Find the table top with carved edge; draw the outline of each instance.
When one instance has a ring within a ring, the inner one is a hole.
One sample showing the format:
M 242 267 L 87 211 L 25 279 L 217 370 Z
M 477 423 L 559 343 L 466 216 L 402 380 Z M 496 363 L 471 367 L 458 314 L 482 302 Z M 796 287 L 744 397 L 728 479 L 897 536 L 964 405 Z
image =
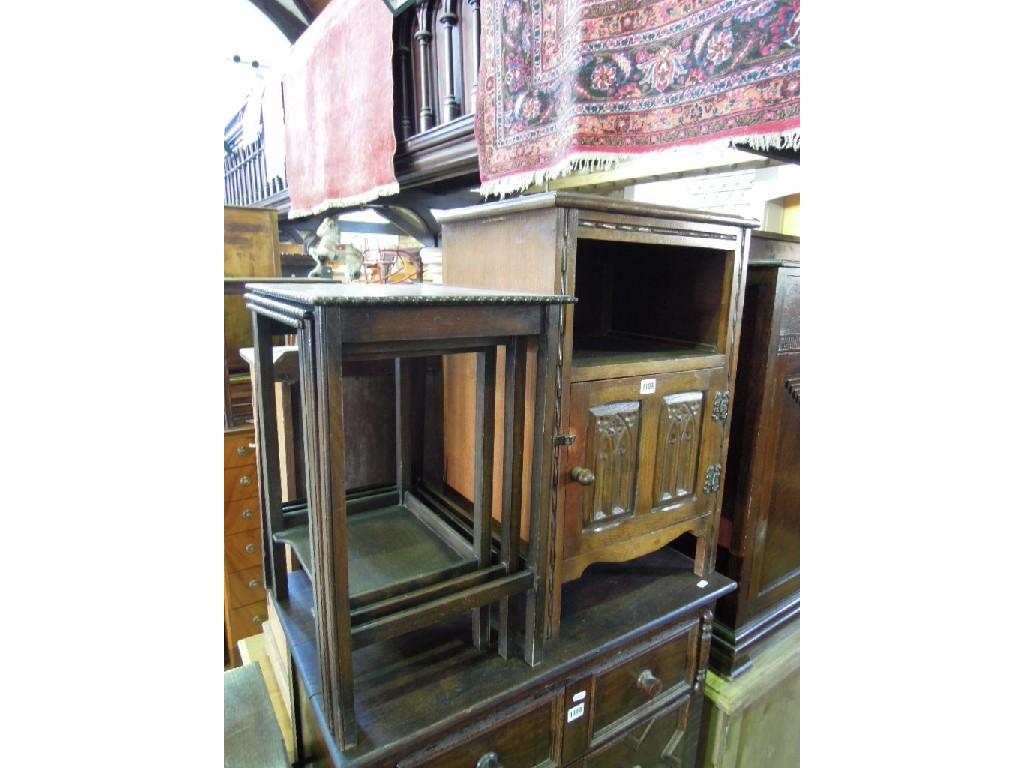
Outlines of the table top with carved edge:
M 483 305 L 539 305 L 576 303 L 577 299 L 571 296 L 510 292 L 431 284 L 390 285 L 326 283 L 292 284 L 288 285 L 264 282 L 251 282 L 246 284 L 246 290 L 254 296 L 270 298 L 308 306 L 334 305 L 353 306 L 394 306 L 413 305 L 420 306 Z

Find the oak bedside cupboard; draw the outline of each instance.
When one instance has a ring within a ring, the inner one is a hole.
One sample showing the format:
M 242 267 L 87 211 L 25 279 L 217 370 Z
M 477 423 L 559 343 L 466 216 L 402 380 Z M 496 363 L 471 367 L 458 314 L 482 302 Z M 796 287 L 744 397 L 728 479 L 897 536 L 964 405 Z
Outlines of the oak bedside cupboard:
M 555 480 L 552 516 L 556 519 L 552 630 L 558 634 L 560 589 L 597 562 L 623 562 L 657 550 L 687 534 L 695 536 L 695 572 L 706 577 L 714 568 L 722 483 L 729 439 L 730 409 L 750 231 L 755 220 L 557 191 L 441 213 L 444 282 L 501 290 L 555 291 L 577 297 L 578 303 L 563 310 L 564 335 L 558 369 Z M 464 450 L 446 453 L 448 493 L 472 499 Z M 457 396 L 444 403 L 446 429 L 468 418 Z M 472 382 L 473 371 L 453 364 L 445 372 Z

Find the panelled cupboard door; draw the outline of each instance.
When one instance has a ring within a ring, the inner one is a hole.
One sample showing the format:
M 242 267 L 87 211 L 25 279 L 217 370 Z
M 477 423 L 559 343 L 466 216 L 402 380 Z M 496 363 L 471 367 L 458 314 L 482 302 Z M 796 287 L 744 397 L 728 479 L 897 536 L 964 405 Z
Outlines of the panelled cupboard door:
M 771 412 L 772 422 L 765 431 L 772 439 L 766 440 L 765 457 L 768 480 L 762 492 L 762 500 L 753 533 L 752 563 L 748 582 L 740 587 L 747 590 L 746 615 L 755 615 L 799 592 L 799 553 L 800 495 L 799 491 L 800 423 L 800 381 L 799 356 L 782 355 L 776 365 L 775 379 L 770 385 L 774 390 L 775 407 Z
M 573 383 L 570 392 L 570 431 L 577 439 L 568 451 L 562 478 L 566 488 L 563 542 L 564 580 L 575 579 L 592 561 L 624 561 L 636 555 L 631 544 L 645 535 L 697 520 L 713 512 L 717 500 L 724 418 L 714 404 L 725 388 L 725 369 L 712 368 L 686 372 Z M 647 544 L 637 542 L 644 552 Z

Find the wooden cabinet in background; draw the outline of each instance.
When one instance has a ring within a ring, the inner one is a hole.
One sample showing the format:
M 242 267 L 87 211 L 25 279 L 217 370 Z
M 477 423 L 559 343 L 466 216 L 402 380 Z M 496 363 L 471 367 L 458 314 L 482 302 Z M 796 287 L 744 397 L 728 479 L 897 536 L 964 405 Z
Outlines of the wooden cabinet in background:
M 757 232 L 752 238 L 735 393 L 735 409 L 720 532 L 719 569 L 740 583 L 737 591 L 721 602 L 716 619 L 712 658 L 712 668 L 731 678 L 745 671 L 759 642 L 800 616 L 799 565 L 800 293 L 799 238 Z

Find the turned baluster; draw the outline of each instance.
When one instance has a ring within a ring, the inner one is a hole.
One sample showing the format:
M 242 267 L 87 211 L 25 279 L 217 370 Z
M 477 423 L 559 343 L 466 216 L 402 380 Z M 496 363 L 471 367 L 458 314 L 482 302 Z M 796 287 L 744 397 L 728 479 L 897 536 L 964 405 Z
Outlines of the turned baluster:
M 407 28 L 403 26 L 403 33 L 399 37 L 398 47 L 399 59 L 400 92 L 401 96 L 399 127 L 402 138 L 407 139 L 413 134 L 413 124 L 410 112 L 410 101 L 414 98 L 411 93 L 410 74 L 412 66 L 411 57 L 411 49 L 407 42 Z
M 416 5 L 417 25 L 417 30 L 414 36 L 419 47 L 420 77 L 420 93 L 419 132 L 427 131 L 434 126 L 434 116 L 430 99 L 430 62 L 429 49 L 433 36 L 431 28 L 431 16 L 429 12 L 429 2 L 423 0 Z
M 471 98 L 469 99 L 470 109 L 475 110 L 478 78 L 478 72 L 480 64 L 480 47 L 481 33 L 480 0 L 468 0 L 468 4 L 471 10 L 472 18 L 472 36 L 473 46 Z
M 459 115 L 460 109 L 455 93 L 455 77 L 453 37 L 454 26 L 458 21 L 458 16 L 456 12 L 456 4 L 458 0 L 443 0 L 443 11 L 439 18 L 439 22 L 443 27 L 443 48 L 445 72 L 445 96 L 442 110 L 443 122 L 448 122 L 454 119 Z

